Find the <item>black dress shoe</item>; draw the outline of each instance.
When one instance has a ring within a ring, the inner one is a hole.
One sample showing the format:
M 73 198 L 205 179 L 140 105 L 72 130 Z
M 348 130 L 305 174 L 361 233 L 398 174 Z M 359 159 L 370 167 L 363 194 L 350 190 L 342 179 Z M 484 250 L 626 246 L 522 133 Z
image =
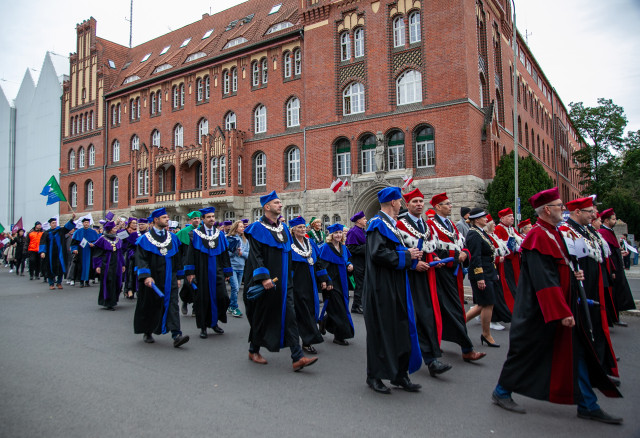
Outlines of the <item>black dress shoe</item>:
M 208 337 L 208 333 L 207 335 L 206 329 L 202 329 L 204 330 L 201 330 L 200 334 L 200 338 L 205 339 L 209 338 Z
M 212 329 L 215 333 L 219 334 L 223 334 L 224 332 L 224 330 L 220 327 L 217 325 L 212 328 Z
M 373 377 L 367 377 L 366 381 L 368 386 L 373 390 L 376 392 L 383 394 L 391 394 L 391 392 L 390 388 L 385 385 L 384 384 L 381 379 L 371 378 Z
M 487 345 L 487 346 L 495 348 L 499 348 L 500 346 L 500 345 L 494 342 L 495 343 L 492 343 L 485 338 L 484 335 L 481 335 L 481 344 L 482 346 L 485 342 Z
M 404 376 L 400 378 L 395 380 L 390 381 L 391 384 L 395 386 L 400 387 L 404 390 L 410 392 L 417 392 L 421 389 L 421 385 L 412 383 L 408 377 Z
M 326 327 L 325 329 L 326 322 L 326 318 L 323 318 L 318 324 L 320 333 L 323 335 L 327 334 L 326 333 Z
M 146 343 L 154 343 L 155 341 L 151 334 L 144 334 L 143 337 L 143 341 Z
M 439 374 L 441 374 L 451 369 L 453 367 L 449 364 L 447 364 L 443 363 L 436 359 L 429 363 L 428 366 L 429 374 L 433 377 L 434 377 Z
M 505 398 L 499 398 L 495 391 L 492 394 L 492 399 L 495 404 L 506 410 L 518 413 L 525 414 L 526 410 L 517 404 L 511 397 Z
M 612 323 L 617 326 L 624 327 L 628 327 L 628 323 L 621 321 L 616 322 Z
M 349 342 L 345 340 L 334 338 L 333 341 L 334 344 L 337 344 L 343 346 L 348 346 L 349 344 Z
M 174 347 L 177 348 L 181 346 L 189 341 L 189 337 L 188 335 L 182 336 L 184 335 L 179 335 L 175 338 L 174 339 Z
M 619 417 L 615 417 L 608 414 L 601 409 L 598 409 L 593 411 L 578 411 L 577 416 L 580 418 L 593 420 L 609 424 L 620 424 L 623 422 L 623 418 Z
M 362 314 L 363 314 L 363 310 L 362 306 L 352 306 L 351 311 L 351 313 Z

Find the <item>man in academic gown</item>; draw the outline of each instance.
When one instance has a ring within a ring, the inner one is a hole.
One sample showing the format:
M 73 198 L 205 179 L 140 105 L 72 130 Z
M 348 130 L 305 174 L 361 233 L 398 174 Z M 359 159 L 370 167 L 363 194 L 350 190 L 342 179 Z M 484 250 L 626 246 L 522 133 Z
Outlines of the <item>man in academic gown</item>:
M 192 240 L 188 248 L 184 270 L 188 283 L 197 287 L 194 304 L 196 316 L 196 325 L 201 330 L 200 337 L 206 340 L 208 327 L 212 328 L 215 333 L 223 335 L 224 331 L 218 324 L 220 322 L 227 323 L 226 311 L 230 302 L 225 283 L 233 273 L 230 262 L 228 250 L 228 243 L 225 234 L 214 228 L 215 216 L 215 207 L 207 207 L 200 210 L 204 222 L 197 228 L 193 229 L 193 235 Z
M 177 272 L 183 270 L 183 260 L 179 253 L 180 240 L 168 230 L 169 218 L 164 207 L 152 211 L 152 226 L 149 231 L 138 238 L 135 257 L 137 277 L 139 282 L 138 297 L 134 317 L 134 333 L 142 333 L 144 342 L 149 343 L 155 342 L 152 333 L 159 334 L 165 334 L 170 331 L 173 339 L 173 345 L 177 348 L 189 341 L 189 336 L 183 336 L 180 327 L 180 321 L 178 301 L 178 283 Z
M 617 320 L 612 321 L 616 325 L 626 327 L 627 324 L 619 319 L 619 312 L 636 308 L 635 304 L 626 276 L 623 259 L 623 251 L 618 240 L 613 229 L 618 221 L 614 210 L 611 208 L 601 212 L 602 225 L 599 231 L 603 238 L 609 246 L 610 251 L 609 264 L 609 270 L 612 281 L 612 288 L 613 298 Z
M 67 265 L 68 253 L 64 244 L 65 240 L 65 235 L 75 228 L 74 220 L 76 216 L 74 212 L 71 219 L 66 223 L 64 227 L 59 227 L 56 218 L 49 219 L 50 229 L 44 232 L 41 238 L 40 243 L 39 252 L 46 270 L 50 291 L 55 288 L 62 289 L 62 279 L 67 271 Z
M 196 210 L 191 212 L 187 215 L 190 222 L 187 226 L 176 233 L 182 244 L 180 252 L 186 260 L 188 250 L 193 240 L 193 230 L 199 227 L 202 219 L 202 214 L 200 211 Z M 193 304 L 195 300 L 196 292 L 189 281 L 185 281 L 180 291 L 180 298 L 182 302 L 181 311 L 183 315 L 188 315 L 188 304 Z M 196 316 L 195 306 L 192 306 L 192 316 Z
M 367 333 L 367 385 L 377 393 L 390 394 L 390 389 L 381 380 L 389 379 L 392 385 L 400 387 L 409 392 L 417 392 L 422 386 L 410 381 L 408 374 L 418 370 L 422 363 L 412 298 L 406 273 L 423 254 L 419 248 L 407 248 L 402 245 L 401 236 L 396 226 L 397 217 L 401 207 L 402 194 L 399 187 L 388 187 L 377 192 L 381 210 L 370 222 L 367 229 L 365 278 L 363 294 L 364 304 L 364 316 Z
M 355 283 L 354 297 L 351 309 L 351 313 L 363 313 L 362 304 L 362 292 L 363 288 L 365 265 L 366 237 L 365 230 L 367 220 L 362 210 L 350 218 L 354 225 L 347 233 L 345 244 L 351 254 L 350 260 L 353 265 L 353 276 Z
M 507 246 L 510 252 L 505 258 L 503 265 L 505 278 L 501 280 L 504 288 L 505 283 L 508 288 L 511 295 L 515 297 L 520 271 L 520 246 L 523 240 L 523 236 L 518 233 L 513 225 L 515 220 L 515 217 L 511 208 L 507 208 L 502 210 L 498 213 L 500 221 L 496 226 L 494 234 L 502 240 Z
M 611 342 L 605 306 L 605 293 L 602 280 L 601 264 L 603 260 L 603 252 L 598 239 L 588 228 L 594 213 L 593 197 L 575 199 L 567 203 L 566 207 L 571 213 L 565 225 L 558 227 L 568 244 L 576 248 L 580 247 L 588 251 L 583 256 L 578 254 L 578 263 L 585 276 L 583 283 L 587 299 L 600 303 L 595 306 L 590 306 L 590 317 L 592 322 L 596 353 L 601 364 L 610 376 L 619 376 L 616 358 Z
M 461 346 L 463 360 L 467 362 L 479 360 L 484 357 L 487 353 L 476 352 L 467 332 L 464 303 L 463 272 L 463 267 L 469 265 L 469 252 L 464 246 L 464 239 L 448 217 L 451 213 L 452 204 L 445 192 L 432 197 L 430 201 L 435 210 L 435 216 L 427 222 L 432 231 L 437 237 L 437 243 L 436 256 L 441 259 L 453 258 L 453 261 L 447 263 L 436 270 L 436 280 L 442 324 L 442 340 L 454 342 Z
M 294 372 L 316 363 L 318 357 L 308 358 L 304 356 L 301 348 L 294 307 L 294 300 L 291 279 L 291 244 L 292 238 L 286 225 L 278 220 L 283 206 L 275 191 L 272 192 L 259 198 L 265 215 L 245 229 L 244 233 L 249 241 L 250 249 L 244 272 L 244 289 L 243 298 L 245 305 L 247 319 L 250 325 L 249 340 L 249 359 L 258 364 L 267 364 L 267 360 L 260 354 L 260 348 L 264 347 L 273 352 L 278 352 L 281 348 L 290 347 Z M 254 286 L 263 286 L 264 292 L 254 299 L 248 299 L 248 292 Z
M 114 229 L 116 225 L 112 220 L 104 224 L 104 234 L 94 243 L 93 258 L 93 266 L 99 278 L 99 285 L 98 304 L 109 310 L 115 310 L 118 300 L 122 285 L 123 276 L 125 269 L 125 259 L 123 249 L 123 241 L 117 237 Z
M 570 256 L 562 236 L 556 227 L 562 220 L 563 204 L 557 187 L 537 193 L 528 200 L 540 218 L 522 243 L 522 270 L 517 292 L 511 327 L 509 352 L 496 387 L 492 395 L 493 402 L 503 408 L 514 412 L 525 413 L 524 409 L 513 401 L 510 393 L 515 392 L 529 397 L 554 403 L 578 405 L 578 417 L 609 423 L 621 423 L 623 419 L 606 414 L 597 404 L 597 398 L 592 387 L 596 387 L 606 395 L 612 397 L 622 396 L 599 363 L 593 346 L 587 333 L 589 324 L 578 304 L 577 281 L 584 280 L 584 272 L 578 271 L 572 272 Z
M 414 262 L 408 273 L 408 277 L 415 309 L 418 338 L 423 359 L 432 377 L 450 370 L 452 366 L 438 360 L 442 355 L 440 344 L 442 332 L 442 324 L 437 293 L 435 269 L 430 267 L 429 263 L 436 261 L 435 251 L 437 243 L 436 238 L 421 216 L 424 209 L 424 196 L 418 188 L 403 195 L 408 211 L 397 223 L 397 227 L 402 237 L 403 245 L 408 248 L 416 248 L 423 251 L 422 257 Z
M 138 219 L 129 216 L 125 230 L 127 233 L 127 238 L 121 239 L 122 243 L 122 251 L 125 261 L 125 272 L 123 278 L 123 283 L 126 289 L 125 297 L 129 299 L 134 299 L 134 293 L 137 289 L 132 288 L 137 282 L 137 277 L 134 271 L 135 244 L 139 235 L 137 231 Z
M 75 279 L 71 280 L 79 281 L 81 288 L 89 285 L 89 279 L 93 278 L 92 273 L 92 250 L 93 244 L 97 241 L 100 236 L 90 225 L 90 219 L 86 217 L 82 219 L 82 228 L 77 229 L 73 234 L 71 245 L 70 247 L 72 254 L 77 256 L 76 261 Z M 84 246 L 80 245 L 85 240 Z

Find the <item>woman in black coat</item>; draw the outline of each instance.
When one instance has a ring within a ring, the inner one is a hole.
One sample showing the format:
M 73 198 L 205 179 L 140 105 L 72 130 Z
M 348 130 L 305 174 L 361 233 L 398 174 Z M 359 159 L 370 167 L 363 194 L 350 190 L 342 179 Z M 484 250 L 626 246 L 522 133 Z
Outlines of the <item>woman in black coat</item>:
M 495 248 L 484 229 L 487 223 L 487 214 L 482 208 L 473 208 L 469 217 L 471 227 L 466 238 L 466 246 L 470 253 L 469 278 L 472 286 L 473 300 L 476 305 L 467 312 L 466 318 L 467 322 L 480 315 L 482 327 L 481 343 L 485 343 L 491 347 L 500 347 L 491 336 L 490 327 L 494 305 L 496 301 L 496 295 L 499 291 L 499 287 L 497 271 L 494 263 L 495 259 Z

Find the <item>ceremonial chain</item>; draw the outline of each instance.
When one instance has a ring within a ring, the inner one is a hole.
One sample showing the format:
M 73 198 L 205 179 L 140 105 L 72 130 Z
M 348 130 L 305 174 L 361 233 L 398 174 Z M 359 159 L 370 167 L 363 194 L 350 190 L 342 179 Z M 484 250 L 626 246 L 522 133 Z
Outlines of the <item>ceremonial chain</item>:
M 150 243 L 158 248 L 160 252 L 163 256 L 167 254 L 168 252 L 167 248 L 171 242 L 171 238 L 167 233 L 165 241 L 161 243 L 157 241 L 152 237 L 150 232 L 146 233 L 145 234 L 146 237 Z
M 495 257 L 495 247 L 491 241 L 485 234 L 481 229 L 474 225 L 470 229 L 470 231 L 474 231 L 478 233 L 483 240 L 489 245 L 492 251 L 492 257 Z
M 410 225 L 404 218 L 400 220 L 410 232 L 412 234 L 418 238 L 420 239 L 421 238 L 425 240 L 429 239 L 431 233 L 429 231 L 428 226 L 425 227 L 426 229 L 425 233 L 421 233 Z
M 112 246 L 112 250 L 114 253 L 117 249 L 117 243 L 119 242 L 119 238 L 116 236 L 114 241 L 113 242 L 106 238 L 105 239 Z
M 202 240 L 207 241 L 209 248 L 215 248 L 216 244 L 216 240 L 219 236 L 220 230 L 216 229 L 213 235 L 210 236 L 203 233 L 197 229 L 193 229 L 194 233 L 199 236 Z
M 279 223 L 279 225 L 275 227 L 264 223 L 264 222 L 260 221 L 260 224 L 269 230 L 275 232 L 277 235 L 278 239 L 282 242 L 284 242 L 284 239 L 282 231 L 283 231 L 283 223 Z
M 430 221 L 435 225 L 438 230 L 442 232 L 445 236 L 449 238 L 451 242 L 456 248 L 456 250 L 461 251 L 464 245 L 464 239 L 460 238 L 455 232 L 455 227 L 453 232 L 450 232 L 445 228 L 436 220 Z
M 306 259 L 309 264 L 309 265 L 313 265 L 314 263 L 312 255 L 312 248 L 310 244 L 309 243 L 308 239 L 304 238 L 303 243 L 304 241 L 303 245 L 308 246 L 308 251 L 304 251 L 302 250 L 296 245 L 295 244 L 291 245 L 293 251 L 297 254 Z
M 392 231 L 393 234 L 395 235 L 399 242 L 403 242 L 402 237 L 399 231 L 396 227 L 393 227 L 389 224 L 383 219 L 378 216 L 378 220 L 382 221 L 383 224 Z

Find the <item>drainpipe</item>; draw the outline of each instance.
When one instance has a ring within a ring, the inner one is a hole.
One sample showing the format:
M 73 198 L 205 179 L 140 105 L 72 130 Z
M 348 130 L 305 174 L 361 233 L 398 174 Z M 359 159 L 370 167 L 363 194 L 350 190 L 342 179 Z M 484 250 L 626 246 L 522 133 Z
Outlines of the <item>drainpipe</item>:
M 103 149 L 103 210 L 102 214 L 103 218 L 106 214 L 107 208 L 107 194 L 106 169 L 108 160 L 109 144 L 108 138 L 109 120 L 110 113 L 107 110 L 107 123 L 105 123 L 105 131 Z M 103 95 L 103 108 L 108 108 L 106 99 Z
M 306 206 L 307 184 L 307 159 L 306 136 L 306 126 L 303 130 L 303 144 L 304 166 L 304 183 L 302 212 L 303 218 L 306 213 Z

